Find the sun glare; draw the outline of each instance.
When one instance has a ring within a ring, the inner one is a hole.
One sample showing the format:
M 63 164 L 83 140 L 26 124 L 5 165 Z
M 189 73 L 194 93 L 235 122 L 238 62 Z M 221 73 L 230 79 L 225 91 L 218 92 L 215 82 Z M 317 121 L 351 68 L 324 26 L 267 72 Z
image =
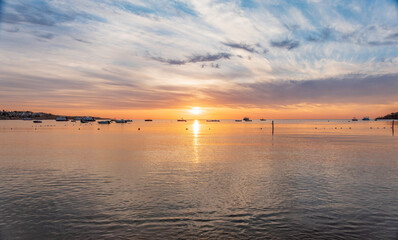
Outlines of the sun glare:
M 201 113 L 202 113 L 202 109 L 199 107 L 193 107 L 193 108 L 189 110 L 191 114 L 197 115 Z

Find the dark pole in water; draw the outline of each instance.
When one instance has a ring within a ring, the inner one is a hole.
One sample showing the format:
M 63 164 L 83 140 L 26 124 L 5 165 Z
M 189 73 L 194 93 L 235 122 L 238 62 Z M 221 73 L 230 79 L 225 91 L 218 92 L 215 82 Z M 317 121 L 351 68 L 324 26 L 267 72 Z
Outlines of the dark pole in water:
M 272 121 L 272 135 L 274 135 L 274 121 Z

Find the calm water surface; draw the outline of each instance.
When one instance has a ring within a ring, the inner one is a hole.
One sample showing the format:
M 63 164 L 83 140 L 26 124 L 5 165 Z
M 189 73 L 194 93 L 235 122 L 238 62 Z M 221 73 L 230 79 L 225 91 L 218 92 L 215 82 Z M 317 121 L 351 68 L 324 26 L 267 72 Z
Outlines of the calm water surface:
M 129 124 L 113 124 L 106 126 L 96 124 L 64 123 L 44 120 L 42 124 L 33 124 L 29 121 L 0 121 L 0 239 L 288 239 L 398 239 L 398 137 L 392 136 L 391 122 L 350 122 L 346 120 L 320 121 L 277 120 L 273 137 L 270 122 L 236 123 L 227 119 L 215 124 L 202 121 L 179 122 L 166 120 L 150 122 L 137 120 Z

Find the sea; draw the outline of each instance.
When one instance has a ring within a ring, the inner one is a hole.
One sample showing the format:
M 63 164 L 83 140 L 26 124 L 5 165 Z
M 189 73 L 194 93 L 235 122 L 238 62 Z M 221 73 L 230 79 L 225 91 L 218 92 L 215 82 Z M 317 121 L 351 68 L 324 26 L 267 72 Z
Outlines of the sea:
M 250 122 L 191 120 L 180 122 L 173 120 L 135 120 L 131 123 L 103 125 L 97 123 L 63 122 L 48 120 L 36 124 L 31 121 L 15 120 L 0 120 L 0 239 L 235 239 L 398 239 L 398 127 L 394 136 L 391 121 L 352 121 L 344 120 L 254 120 Z

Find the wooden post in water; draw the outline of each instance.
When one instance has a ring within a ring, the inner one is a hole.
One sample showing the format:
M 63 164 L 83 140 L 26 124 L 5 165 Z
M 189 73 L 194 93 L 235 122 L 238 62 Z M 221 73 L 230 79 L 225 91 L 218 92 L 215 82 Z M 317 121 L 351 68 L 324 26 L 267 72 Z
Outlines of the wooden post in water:
M 272 121 L 272 135 L 274 135 L 274 121 Z

